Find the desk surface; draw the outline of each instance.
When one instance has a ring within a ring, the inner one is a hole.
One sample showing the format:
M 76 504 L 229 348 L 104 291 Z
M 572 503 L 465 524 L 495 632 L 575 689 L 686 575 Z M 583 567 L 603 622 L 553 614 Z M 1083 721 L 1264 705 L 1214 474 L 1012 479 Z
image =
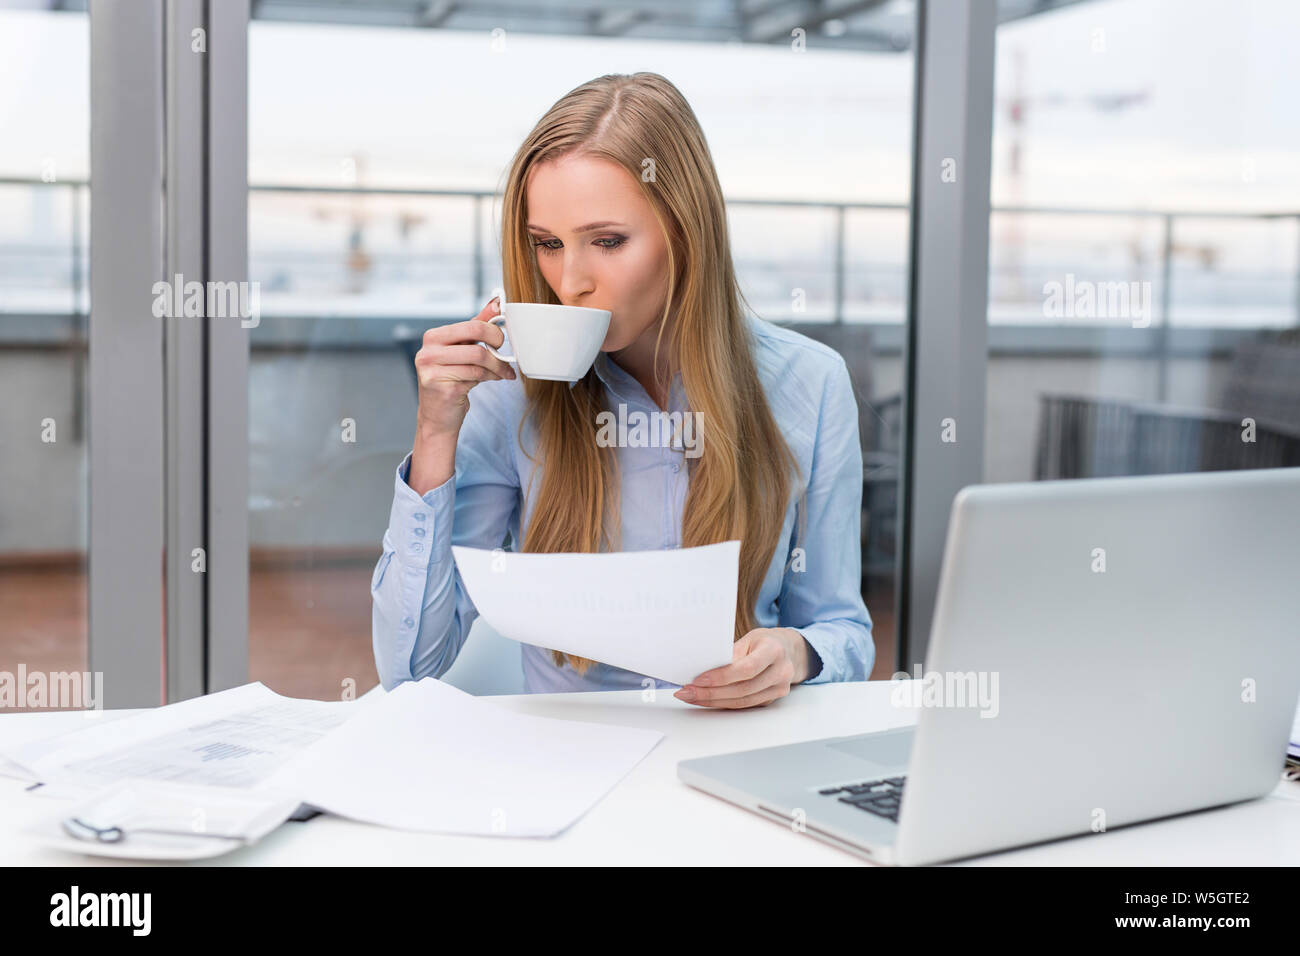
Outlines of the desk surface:
M 642 701 L 641 691 L 523 695 L 491 699 L 521 713 L 656 729 L 667 736 L 620 784 L 566 832 L 553 839 L 448 836 L 397 831 L 325 815 L 305 823 L 286 823 L 254 845 L 202 863 L 209 865 L 703 865 L 871 865 L 865 861 L 681 783 L 675 772 L 679 759 L 911 725 L 917 712 L 892 706 L 888 681 L 799 686 L 787 698 L 761 709 L 731 711 L 696 708 L 661 690 L 653 701 Z M 1300 782 L 1280 781 L 1269 796 L 1248 803 L 961 861 L 960 865 L 1300 865 Z M 48 849 L 15 832 L 31 819 L 49 812 L 56 800 L 28 795 L 21 780 L 0 776 L 0 865 L 141 865 Z M 88 719 L 80 712 L 0 715 L 0 742 L 6 745 L 75 729 Z M 110 711 L 94 719 L 115 719 L 132 711 Z

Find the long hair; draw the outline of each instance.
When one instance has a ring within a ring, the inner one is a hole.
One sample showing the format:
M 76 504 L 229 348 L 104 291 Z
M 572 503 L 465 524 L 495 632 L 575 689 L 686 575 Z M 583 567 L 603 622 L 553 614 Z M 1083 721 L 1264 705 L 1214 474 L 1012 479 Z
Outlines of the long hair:
M 779 542 L 793 481 L 799 480 L 799 465 L 776 424 L 760 382 L 731 257 L 724 200 L 706 140 L 693 111 L 678 89 L 659 73 L 600 76 L 572 90 L 550 108 L 520 146 L 505 177 L 502 216 L 502 262 L 506 296 L 509 301 L 559 302 L 541 274 L 527 233 L 526 185 L 533 167 L 567 155 L 590 155 L 617 163 L 635 179 L 656 215 L 669 251 L 669 281 L 664 313 L 659 317 L 654 362 L 658 376 L 660 346 L 667 348 L 668 367 L 680 370 L 687 407 L 701 416 L 700 456 L 688 458 L 688 489 L 681 526 L 684 548 L 737 539 L 741 540 L 734 641 L 755 627 L 757 595 Z M 541 486 L 519 550 L 545 553 L 619 551 L 621 517 L 616 449 L 597 442 L 598 414 L 606 408 L 603 384 L 593 367 L 575 384 L 521 377 L 528 407 L 519 431 L 530 417 L 537 424 L 538 456 L 525 452 L 541 469 Z M 567 661 L 582 675 L 592 661 L 551 650 L 557 667 Z

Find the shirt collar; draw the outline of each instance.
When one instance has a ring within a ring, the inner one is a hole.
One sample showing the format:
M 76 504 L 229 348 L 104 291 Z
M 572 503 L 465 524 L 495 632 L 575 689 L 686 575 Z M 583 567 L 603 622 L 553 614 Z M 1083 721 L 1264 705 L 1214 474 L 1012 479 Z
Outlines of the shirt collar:
M 659 410 L 657 406 L 636 379 L 609 357 L 608 353 L 600 351 L 593 365 L 597 375 L 611 393 L 625 400 L 635 399 L 651 406 L 651 410 Z M 680 372 L 673 375 L 669 393 L 669 411 L 685 411 L 685 397 Z

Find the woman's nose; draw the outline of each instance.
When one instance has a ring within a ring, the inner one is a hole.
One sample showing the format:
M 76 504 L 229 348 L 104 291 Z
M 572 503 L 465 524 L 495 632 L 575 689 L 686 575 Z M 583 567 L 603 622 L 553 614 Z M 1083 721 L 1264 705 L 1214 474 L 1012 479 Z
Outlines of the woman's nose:
M 584 270 L 566 268 L 561 278 L 560 287 L 557 291 L 562 302 L 572 304 L 593 292 L 593 284 L 588 273 Z
M 555 290 L 559 292 L 560 302 L 575 302 L 593 291 L 594 285 L 590 271 L 578 256 L 570 255 L 565 251 L 564 260 L 560 268 L 560 288 Z

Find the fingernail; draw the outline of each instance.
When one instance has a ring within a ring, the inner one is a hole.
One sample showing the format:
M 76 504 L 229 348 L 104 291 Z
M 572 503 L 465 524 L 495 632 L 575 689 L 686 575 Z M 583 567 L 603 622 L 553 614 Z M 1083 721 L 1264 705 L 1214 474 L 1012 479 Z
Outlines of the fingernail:
M 499 296 L 492 298 L 489 304 L 493 307 L 493 311 L 497 312 L 501 311 L 500 310 Z
M 695 699 L 695 693 L 690 687 L 683 687 L 675 694 L 684 700 L 690 701 Z

